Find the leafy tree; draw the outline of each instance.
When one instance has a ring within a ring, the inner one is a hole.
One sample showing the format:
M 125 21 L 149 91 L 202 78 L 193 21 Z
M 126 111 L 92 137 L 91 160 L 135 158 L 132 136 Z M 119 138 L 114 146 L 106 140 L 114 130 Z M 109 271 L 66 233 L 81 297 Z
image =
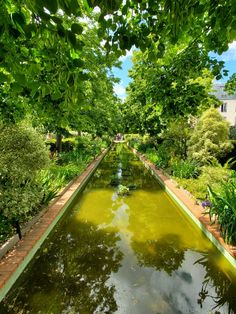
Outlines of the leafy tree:
M 229 125 L 220 114 L 217 109 L 210 108 L 201 116 L 193 132 L 189 142 L 189 156 L 198 161 L 204 164 L 210 162 L 214 162 L 218 160 L 222 157 L 228 152 L 232 150 L 232 145 L 229 139 Z
M 188 142 L 190 138 L 192 130 L 191 125 L 191 117 L 187 118 L 189 119 L 184 118 L 180 118 L 175 120 L 172 120 L 168 125 L 162 136 L 163 140 L 169 144 L 169 147 L 171 147 L 171 151 L 173 155 L 173 157 L 185 160 L 187 158 Z
M 148 50 L 144 53 L 136 52 L 133 59 L 134 65 L 130 73 L 132 80 L 127 90 L 128 94 L 127 101 L 125 107 L 125 113 L 128 112 L 126 126 L 132 126 L 135 122 L 138 126 L 139 130 L 153 134 L 157 133 L 174 117 L 188 116 L 189 114 L 196 115 L 208 108 L 212 104 L 220 104 L 214 96 L 209 94 L 211 87 L 211 83 L 214 76 L 211 72 L 211 63 L 209 59 L 206 55 L 203 63 L 202 51 L 195 46 L 189 48 L 184 45 L 174 46 L 169 44 L 169 49 L 165 56 L 161 59 L 154 55 L 150 57 L 151 50 Z M 193 63 L 199 66 L 192 68 Z
M 12 125 L 10 126 L 0 127 L 0 170 L 0 202 L 1 214 L 13 223 L 18 229 L 19 234 L 20 236 L 20 231 L 18 223 L 20 220 L 24 220 L 35 207 L 39 205 L 42 197 L 41 189 L 37 182 L 37 175 L 40 170 L 46 167 L 49 162 L 48 152 L 45 147 L 43 140 L 39 137 L 37 133 L 31 129 L 16 125 Z
M 225 89 L 229 95 L 234 95 L 236 91 L 236 73 L 234 73 L 229 79 L 225 85 Z

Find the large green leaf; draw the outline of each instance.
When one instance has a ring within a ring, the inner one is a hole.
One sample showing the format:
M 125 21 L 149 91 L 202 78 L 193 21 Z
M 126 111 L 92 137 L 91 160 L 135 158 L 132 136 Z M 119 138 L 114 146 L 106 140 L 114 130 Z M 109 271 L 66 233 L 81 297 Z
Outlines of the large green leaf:
M 69 41 L 72 45 L 74 48 L 76 45 L 76 37 L 74 33 L 70 31 L 65 32 L 67 33 L 67 37 Z
M 74 59 L 73 62 L 73 66 L 80 68 L 84 66 L 84 61 L 80 59 Z
M 0 83 L 5 83 L 3 82 L 7 81 L 8 76 L 5 74 L 1 72 L 0 73 Z
M 13 37 L 15 39 L 17 39 L 21 34 L 18 29 L 14 28 L 11 24 L 8 29 L 9 35 Z
M 3 24 L 0 24 L 0 38 L 4 32 L 5 28 Z
M 24 14 L 20 12 L 21 13 L 13 13 L 12 16 L 13 21 L 17 27 L 23 29 L 23 28 L 25 24 L 26 23 Z
M 81 34 L 83 30 L 83 28 L 80 24 L 76 23 L 73 23 L 71 26 L 71 30 L 72 32 L 77 34 Z
M 58 8 L 58 1 L 56 0 L 41 0 L 41 2 L 43 6 L 44 7 L 48 9 L 51 13 L 55 14 L 57 12 Z

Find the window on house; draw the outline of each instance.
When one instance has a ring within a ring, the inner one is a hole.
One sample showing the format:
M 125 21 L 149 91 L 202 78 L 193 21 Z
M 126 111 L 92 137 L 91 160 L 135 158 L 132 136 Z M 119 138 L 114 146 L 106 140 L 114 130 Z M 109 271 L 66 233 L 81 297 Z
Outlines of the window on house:
M 227 112 L 227 103 L 223 103 L 221 106 L 221 112 Z

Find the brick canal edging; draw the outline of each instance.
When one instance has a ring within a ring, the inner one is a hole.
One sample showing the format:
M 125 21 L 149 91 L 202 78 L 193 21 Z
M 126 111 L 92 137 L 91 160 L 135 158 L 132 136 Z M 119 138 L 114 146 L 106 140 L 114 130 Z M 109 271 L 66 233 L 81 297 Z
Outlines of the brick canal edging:
M 22 272 L 31 260 L 49 234 L 68 208 L 72 205 L 78 194 L 85 186 L 97 168 L 100 163 L 107 153 L 109 149 L 105 149 L 98 157 L 94 159 L 81 175 L 66 187 L 61 194 L 47 209 L 34 225 L 29 229 L 25 235 L 0 261 L 0 303 Z
M 214 244 L 234 267 L 236 268 L 236 246 L 231 245 L 227 245 L 221 235 L 219 225 L 211 223 L 209 215 L 204 215 L 204 209 L 201 205 L 197 204 L 195 200 L 188 195 L 187 196 L 187 191 L 176 187 L 176 184 L 173 183 L 170 178 L 169 178 L 145 157 L 141 154 L 135 149 L 131 148 L 134 154 L 138 156 L 145 166 L 154 175 L 165 190 L 183 209 L 201 229 L 206 235 Z

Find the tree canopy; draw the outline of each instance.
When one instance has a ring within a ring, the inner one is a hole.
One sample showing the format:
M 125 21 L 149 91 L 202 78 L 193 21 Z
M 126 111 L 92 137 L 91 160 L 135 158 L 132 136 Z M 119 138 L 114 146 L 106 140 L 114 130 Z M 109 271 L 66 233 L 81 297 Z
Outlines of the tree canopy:
M 84 19 L 81 5 L 75 1 L 70 3 L 72 9 L 66 8 L 66 2 L 48 1 L 7 1 L 1 4 L 1 9 L 2 16 L 0 28 L 0 50 L 1 54 L 0 71 L 0 118 L 5 123 L 14 123 L 30 116 L 34 126 L 42 125 L 49 131 L 60 133 L 71 128 L 78 131 L 93 131 L 93 133 L 116 132 L 116 119 L 119 119 L 119 100 L 113 91 L 113 84 L 117 81 L 110 72 L 111 67 L 115 65 L 120 66 L 114 53 L 108 54 L 96 30 L 97 20 L 96 15 Z M 101 124 L 96 124 L 99 119 Z
M 156 133 L 175 117 L 187 116 L 191 114 L 196 115 L 213 105 L 219 105 L 219 101 L 214 96 L 210 94 L 212 81 L 214 77 L 209 66 L 210 58 L 206 55 L 204 61 L 201 50 L 194 46 L 190 48 L 183 45 L 170 45 L 169 49 L 162 58 L 150 57 L 152 53 L 149 49 L 144 52 L 135 52 L 133 60 L 134 65 L 130 73 L 132 80 L 127 90 L 128 94 L 124 108 L 125 126 L 135 132 L 141 132 Z
M 0 119 L 8 123 L 19 121 L 27 115 L 32 115 L 35 124 L 41 123 L 47 128 L 56 131 L 71 128 L 90 129 L 98 125 L 97 120 L 101 121 L 99 133 L 109 129 L 112 133 L 119 119 L 119 102 L 113 91 L 114 78 L 109 74 L 109 69 L 116 65 L 118 57 L 134 46 L 140 49 L 141 51 L 131 75 L 134 83 L 130 85 L 130 91 L 135 89 L 134 84 L 138 86 L 136 95 L 132 95 L 137 111 L 141 105 L 145 110 L 134 119 L 146 121 L 141 124 L 155 121 L 154 130 L 161 121 L 155 118 L 161 116 L 163 120 L 170 115 L 181 114 L 191 111 L 195 113 L 200 99 L 201 106 L 206 92 L 199 80 L 207 70 L 218 79 L 222 77 L 223 62 L 210 58 L 208 54 L 212 50 L 220 54 L 228 48 L 228 44 L 236 38 L 236 6 L 234 0 L 164 0 L 116 1 L 100 0 L 7 0 L 0 3 Z

